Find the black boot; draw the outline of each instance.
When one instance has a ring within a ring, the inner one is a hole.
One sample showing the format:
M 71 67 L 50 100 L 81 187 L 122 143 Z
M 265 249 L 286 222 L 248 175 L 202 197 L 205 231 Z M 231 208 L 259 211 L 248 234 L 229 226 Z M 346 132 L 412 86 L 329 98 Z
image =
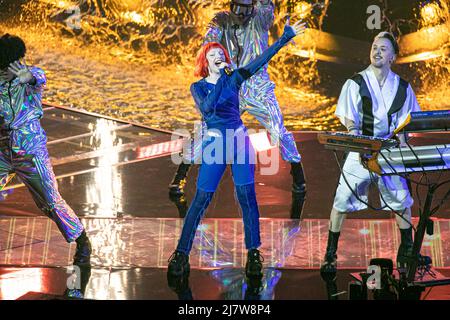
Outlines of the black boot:
M 291 162 L 291 170 L 290 172 L 292 176 L 293 180 L 292 188 L 292 192 L 306 195 L 306 184 L 303 167 L 301 162 L 295 163 L 296 162 Z
M 340 234 L 340 232 L 333 232 L 329 230 L 328 240 L 326 252 L 325 254 L 324 261 L 320 269 L 321 273 L 336 273 L 337 271 L 337 254 L 336 254 L 338 246 L 338 242 Z
M 291 162 L 291 170 L 290 172 L 293 178 L 292 191 L 291 218 L 300 219 L 302 215 L 303 207 L 306 197 L 306 184 L 303 167 L 301 162 L 297 163 Z
M 179 215 L 180 218 L 184 218 L 186 215 L 188 208 L 188 204 L 186 198 L 184 194 L 179 195 L 169 194 L 169 198 L 171 202 L 172 202 L 176 205 Z
M 76 251 L 74 256 L 74 260 L 73 264 L 78 266 L 89 265 L 90 263 L 90 257 L 92 250 L 91 244 L 88 237 L 87 236 L 85 231 L 83 229 L 83 231 L 80 236 L 76 239 Z
M 168 261 L 169 262 L 168 267 L 168 276 L 174 276 L 176 277 L 189 275 L 190 271 L 189 256 L 179 251 L 175 251 L 171 256 Z
M 180 276 L 175 276 L 169 273 L 167 273 L 167 279 L 169 288 L 177 294 L 179 300 L 193 300 L 193 297 L 191 289 L 189 283 L 189 276 L 188 274 L 184 274 Z
M 169 186 L 169 194 L 172 195 L 180 195 L 184 194 L 184 186 L 186 183 L 186 178 L 189 170 L 191 166 L 191 164 L 187 164 L 182 162 L 178 167 L 173 179 Z
M 291 219 L 302 219 L 302 216 L 305 199 L 305 193 L 300 193 L 292 192 L 292 197 L 291 208 L 290 213 Z
M 261 278 L 262 276 L 262 269 L 263 265 L 262 263 L 264 260 L 260 253 L 258 249 L 250 249 L 248 252 L 246 267 L 246 276 L 250 278 Z
M 400 229 L 401 237 L 401 241 L 400 245 L 398 249 L 397 258 L 397 268 L 400 269 L 406 270 L 407 268 L 407 264 L 410 257 L 411 259 L 413 247 L 413 239 L 412 232 L 413 230 L 411 226 L 410 228 L 406 229 Z
M 247 286 L 245 293 L 244 300 L 261 300 L 261 292 L 263 289 L 262 277 L 253 278 L 249 277 L 248 276 L 246 280 Z

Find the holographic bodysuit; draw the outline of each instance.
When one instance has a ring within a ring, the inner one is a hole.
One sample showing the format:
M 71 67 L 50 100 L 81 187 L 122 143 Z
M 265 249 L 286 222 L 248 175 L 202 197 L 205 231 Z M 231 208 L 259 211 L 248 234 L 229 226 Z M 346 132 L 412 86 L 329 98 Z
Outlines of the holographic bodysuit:
M 272 1 L 268 1 L 267 4 L 261 4 L 259 1 L 255 7 L 253 15 L 245 25 L 239 25 L 234 22 L 230 13 L 226 11 L 217 13 L 210 23 L 205 38 L 205 43 L 210 42 L 219 42 L 226 48 L 230 55 L 233 64 L 237 67 L 244 66 L 261 54 L 268 48 L 268 32 L 274 21 L 274 5 Z M 272 144 L 279 144 L 281 154 L 283 159 L 290 162 L 300 162 L 301 158 L 298 152 L 292 133 L 288 132 L 283 123 L 283 118 L 274 92 L 275 86 L 268 74 L 266 65 L 259 71 L 242 85 L 240 93 L 240 109 L 241 113 L 247 111 L 257 119 L 259 123 L 265 127 L 270 133 Z
M 43 115 L 42 104 L 42 94 L 46 79 L 44 71 L 36 67 L 29 67 L 30 71 L 36 80 L 35 84 L 21 84 L 17 77 L 10 81 L 0 80 L 0 192 L 10 180 L 12 173 L 16 174 L 30 191 L 38 208 L 55 222 L 67 242 L 71 242 L 77 239 L 84 229 L 78 218 L 73 211 L 62 198 L 57 189 L 57 183 L 46 146 L 47 139 L 46 134 L 40 124 L 40 119 Z

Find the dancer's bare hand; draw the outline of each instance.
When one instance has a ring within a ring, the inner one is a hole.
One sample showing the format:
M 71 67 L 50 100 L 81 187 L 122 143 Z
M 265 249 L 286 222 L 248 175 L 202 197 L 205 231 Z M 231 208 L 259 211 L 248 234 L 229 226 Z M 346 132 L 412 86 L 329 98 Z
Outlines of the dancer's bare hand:
M 304 33 L 307 27 L 307 23 L 300 20 L 295 23 L 292 25 L 290 25 L 290 17 L 288 17 L 286 22 L 286 26 L 290 26 L 294 31 L 296 36 L 297 36 Z
M 297 21 L 297 22 L 292 25 L 290 25 L 290 16 L 288 16 L 287 19 L 285 26 L 285 32 L 288 30 L 292 31 L 294 33 L 294 37 L 304 33 L 307 27 L 307 23 L 306 22 L 302 22 L 302 20 Z M 290 44 L 291 42 L 294 46 L 295 45 L 295 41 L 291 39 Z
M 11 72 L 18 78 L 20 83 L 23 84 L 31 82 L 34 78 L 32 74 L 26 65 L 21 64 L 19 61 L 14 61 L 16 62 L 11 63 L 8 69 Z

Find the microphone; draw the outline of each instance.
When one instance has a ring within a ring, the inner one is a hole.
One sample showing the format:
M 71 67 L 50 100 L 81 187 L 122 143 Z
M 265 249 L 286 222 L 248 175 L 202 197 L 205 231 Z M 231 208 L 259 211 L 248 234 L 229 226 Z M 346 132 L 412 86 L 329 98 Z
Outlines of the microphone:
M 231 68 L 227 66 L 228 67 L 224 67 L 224 69 L 225 73 L 229 76 L 232 74 L 233 70 L 232 68 L 231 70 Z
M 233 69 L 228 66 L 226 66 L 223 68 L 225 73 L 229 76 L 232 74 L 233 70 Z M 219 63 L 219 65 L 225 61 L 218 61 Z

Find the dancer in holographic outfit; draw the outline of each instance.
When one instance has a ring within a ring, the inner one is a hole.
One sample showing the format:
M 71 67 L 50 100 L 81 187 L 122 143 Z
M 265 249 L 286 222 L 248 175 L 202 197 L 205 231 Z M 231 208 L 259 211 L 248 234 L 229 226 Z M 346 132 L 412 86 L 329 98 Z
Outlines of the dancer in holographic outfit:
M 0 39 L 0 192 L 9 181 L 12 174 L 16 174 L 27 187 L 39 209 L 55 222 L 67 242 L 76 241 L 77 247 L 74 259 L 74 264 L 88 264 L 90 260 L 91 247 L 83 226 L 73 211 L 62 198 L 57 189 L 57 184 L 46 146 L 47 138 L 44 130 L 40 124 L 40 119 L 43 115 L 42 104 L 42 95 L 46 80 L 45 71 L 36 67 L 29 67 L 19 61 L 25 56 L 26 49 L 23 41 L 18 37 L 5 34 Z
M 227 164 L 231 164 L 233 179 L 244 222 L 245 242 L 248 253 L 246 268 L 246 276 L 251 277 L 261 276 L 262 266 L 261 256 L 257 248 L 260 246 L 259 214 L 255 192 L 254 177 L 254 153 L 247 131 L 240 118 L 239 101 L 239 92 L 243 83 L 265 66 L 276 53 L 294 37 L 304 31 L 306 25 L 299 22 L 290 27 L 288 20 L 282 36 L 271 46 L 248 64 L 233 71 L 228 65 L 230 59 L 224 47 L 218 43 L 209 43 L 200 50 L 197 59 L 196 75 L 204 77 L 191 86 L 191 92 L 196 104 L 206 123 L 208 131 L 203 137 L 203 146 L 202 161 L 199 171 L 196 194 L 187 213 L 177 248 L 169 260 L 168 273 L 174 276 L 180 276 L 189 272 L 189 257 L 196 231 L 202 217 L 210 202 L 226 168 Z M 210 158 L 206 150 L 216 146 L 214 159 Z
M 268 32 L 274 21 L 274 5 L 272 0 L 232 0 L 230 10 L 217 13 L 210 23 L 205 38 L 205 44 L 211 42 L 219 42 L 226 48 L 235 67 L 245 66 L 268 48 Z M 254 75 L 243 83 L 240 93 L 240 113 L 247 111 L 257 119 L 260 124 L 264 126 L 270 135 L 272 144 L 278 144 L 283 159 L 291 163 L 291 174 L 293 178 L 293 183 L 292 187 L 293 197 L 292 217 L 300 218 L 306 193 L 305 179 L 301 161 L 301 157 L 297 149 L 292 133 L 288 132 L 283 123 L 283 118 L 274 92 L 275 86 L 268 74 L 266 65 Z M 190 155 L 185 155 L 169 188 L 172 194 L 182 194 L 186 176 L 191 165 L 199 155 L 202 145 L 198 143 L 192 147 L 193 150 Z

